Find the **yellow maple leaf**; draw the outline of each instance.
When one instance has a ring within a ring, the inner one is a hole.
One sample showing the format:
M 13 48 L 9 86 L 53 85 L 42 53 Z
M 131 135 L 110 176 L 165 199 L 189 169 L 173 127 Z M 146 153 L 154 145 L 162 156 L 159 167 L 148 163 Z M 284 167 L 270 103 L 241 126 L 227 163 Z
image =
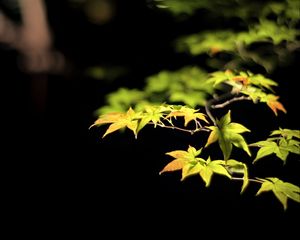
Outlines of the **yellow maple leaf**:
M 94 126 L 98 126 L 104 124 L 111 123 L 111 124 L 108 128 L 104 134 L 102 138 L 103 138 L 107 135 L 122 128 L 127 127 L 131 130 L 132 130 L 135 136 L 136 137 L 137 137 L 138 119 L 139 114 L 134 112 L 135 111 L 131 108 L 125 113 L 117 113 L 119 112 L 110 113 L 100 116 L 94 123 L 91 127 Z
M 202 113 L 198 112 L 198 110 L 197 110 L 184 106 L 177 110 L 173 111 L 165 117 L 168 118 L 175 117 L 184 117 L 184 126 L 187 126 L 188 123 L 193 120 L 196 121 L 199 119 L 204 121 L 208 123 L 207 118 L 206 120 L 206 115 Z

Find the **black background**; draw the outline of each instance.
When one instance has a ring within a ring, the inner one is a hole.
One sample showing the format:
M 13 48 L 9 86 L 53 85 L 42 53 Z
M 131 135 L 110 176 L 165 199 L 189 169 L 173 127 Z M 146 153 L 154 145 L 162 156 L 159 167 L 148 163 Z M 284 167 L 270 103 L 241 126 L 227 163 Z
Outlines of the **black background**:
M 18 53 L 8 48 L 1 48 L 1 78 L 5 88 L 1 89 L 5 98 L 5 118 L 10 120 L 1 126 L 9 133 L 3 140 L 9 143 L 8 155 L 2 158 L 11 165 L 7 169 L 9 173 L 4 182 L 9 190 L 9 198 L 20 221 L 26 221 L 29 216 L 41 221 L 46 218 L 54 219 L 51 225 L 54 229 L 58 228 L 65 229 L 68 223 L 98 227 L 102 221 L 111 226 L 133 225 L 123 233 L 134 233 L 136 223 L 141 231 L 154 232 L 161 229 L 163 233 L 199 231 L 212 225 L 226 228 L 226 234 L 236 237 L 236 228 L 243 230 L 249 226 L 255 233 L 259 228 L 265 233 L 280 231 L 289 234 L 296 231 L 297 222 L 299 218 L 299 204 L 289 200 L 289 208 L 285 213 L 280 203 L 269 192 L 255 198 L 258 187 L 253 182 L 241 196 L 241 182 L 231 182 L 224 177 L 214 176 L 210 188 L 205 188 L 203 181 L 196 176 L 181 182 L 179 173 L 172 173 L 159 176 L 159 172 L 171 159 L 164 153 L 177 149 L 187 149 L 189 144 L 199 148 L 205 144 L 207 136 L 193 136 L 169 130 L 146 127 L 135 140 L 131 132 L 113 134 L 101 139 L 106 127 L 88 129 L 95 119 L 93 112 L 105 102 L 105 95 L 121 86 L 132 87 L 142 87 L 146 76 L 154 74 L 163 69 L 175 69 L 190 64 L 201 63 L 202 57 L 194 58 L 174 52 L 171 42 L 178 35 L 191 32 L 198 27 L 200 16 L 181 22 L 174 20 L 170 14 L 149 8 L 143 1 L 117 1 L 116 17 L 108 24 L 100 26 L 89 23 L 81 12 L 71 8 L 65 1 L 47 1 L 49 21 L 54 35 L 54 44 L 66 57 L 68 64 L 68 71 L 62 75 L 48 74 L 47 104 L 45 109 L 37 109 L 31 88 L 40 77 L 24 73 L 17 66 Z M 232 117 L 235 122 L 239 122 L 252 129 L 252 133 L 245 133 L 247 141 L 252 142 L 266 138 L 271 130 L 281 127 L 299 129 L 297 81 L 299 50 L 290 65 L 278 69 L 272 76 L 281 86 L 277 89 L 283 103 L 288 111 L 287 115 L 280 112 L 278 118 L 265 106 L 246 103 L 233 104 Z M 299 158 L 291 157 L 283 168 L 280 160 L 257 163 L 249 172 L 255 176 L 265 177 L 276 176 L 299 185 Z M 85 75 L 85 68 L 99 64 L 127 66 L 130 73 L 113 82 L 96 80 Z M 218 155 L 218 148 L 211 146 L 212 154 Z M 209 28 L 209 23 L 202 22 L 201 28 Z M 244 153 L 234 150 L 237 156 L 245 157 Z M 264 227 L 270 223 L 274 225 L 272 229 Z M 47 228 L 46 224 L 40 223 L 41 228 Z

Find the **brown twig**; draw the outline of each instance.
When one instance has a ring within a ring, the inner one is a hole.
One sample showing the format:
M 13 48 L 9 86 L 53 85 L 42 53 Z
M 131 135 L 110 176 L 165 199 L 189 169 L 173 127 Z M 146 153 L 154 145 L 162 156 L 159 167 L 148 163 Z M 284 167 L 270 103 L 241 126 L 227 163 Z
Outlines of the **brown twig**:
M 241 96 L 239 97 L 235 97 L 231 99 L 226 101 L 226 102 L 220 104 L 212 105 L 211 104 L 211 108 L 215 108 L 214 109 L 218 108 L 222 108 L 232 103 L 232 102 L 244 100 L 250 100 L 252 99 L 248 96 Z

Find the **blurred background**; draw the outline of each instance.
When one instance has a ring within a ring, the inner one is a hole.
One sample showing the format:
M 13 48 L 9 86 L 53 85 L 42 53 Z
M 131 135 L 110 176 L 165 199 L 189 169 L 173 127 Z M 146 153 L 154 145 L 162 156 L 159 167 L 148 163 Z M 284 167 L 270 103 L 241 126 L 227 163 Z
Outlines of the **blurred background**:
M 0 73 L 4 110 L 2 115 L 5 122 L 2 126 L 4 132 L 8 132 L 4 140 L 10 147 L 3 150 L 9 154 L 2 158 L 9 163 L 9 175 L 4 181 L 14 195 L 12 201 L 17 209 L 28 213 L 28 208 L 40 208 L 39 215 L 61 214 L 74 217 L 78 214 L 88 215 L 87 211 L 98 216 L 108 207 L 111 212 L 106 216 L 114 216 L 123 222 L 135 211 L 134 217 L 138 219 L 158 214 L 163 222 L 173 218 L 190 218 L 194 213 L 197 217 L 204 212 L 213 219 L 217 216 L 221 219 L 260 218 L 274 216 L 277 221 L 288 222 L 292 216 L 299 216 L 299 205 L 290 201 L 290 212 L 284 213 L 278 201 L 273 200 L 273 196 L 253 197 L 258 189 L 252 185 L 241 197 L 240 192 L 240 183 L 232 183 L 216 176 L 211 187 L 206 189 L 200 178 L 192 178 L 180 183 L 180 173 L 159 176 L 158 173 L 169 160 L 163 153 L 171 150 L 184 148 L 191 144 L 202 145 L 205 141 L 199 142 L 198 137 L 160 129 L 146 129 L 136 141 L 129 133 L 112 135 L 102 140 L 103 128 L 88 129 L 96 118 L 95 111 L 105 103 L 105 95 L 121 87 L 138 88 L 143 86 L 146 77 L 163 69 L 174 70 L 188 64 L 200 64 L 205 60 L 200 57 L 192 58 L 175 52 L 172 45 L 175 38 L 183 34 L 191 33 L 201 20 L 201 13 L 183 21 L 177 21 L 170 13 L 157 10 L 152 1 L 92 0 L 64 0 L 60 1 L 40 0 L 0 0 Z M 299 50 L 290 65 L 281 68 L 273 75 L 280 81 L 281 87 L 278 91 L 290 115 L 282 115 L 278 119 L 258 127 L 263 137 L 278 126 L 279 122 L 287 125 L 292 129 L 299 128 L 298 108 L 294 108 L 299 102 L 296 88 L 297 82 L 282 81 L 288 78 L 296 79 L 299 66 Z M 288 175 L 292 182 L 299 185 L 299 162 L 296 161 L 282 172 L 281 162 L 273 170 L 280 175 Z M 260 110 L 258 115 L 251 111 L 251 118 L 244 120 L 255 127 L 264 121 L 264 110 Z M 200 28 L 209 28 L 211 23 L 202 21 Z

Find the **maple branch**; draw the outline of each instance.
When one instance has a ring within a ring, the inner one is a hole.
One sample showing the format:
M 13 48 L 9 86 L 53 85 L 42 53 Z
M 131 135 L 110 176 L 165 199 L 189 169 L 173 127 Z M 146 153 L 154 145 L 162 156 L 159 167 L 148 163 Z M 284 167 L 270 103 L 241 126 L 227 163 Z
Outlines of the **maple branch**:
M 210 130 L 204 127 L 198 128 L 194 129 L 196 130 L 191 130 L 183 128 L 181 128 L 176 126 L 172 126 L 160 124 L 156 124 L 158 126 L 164 128 L 174 129 L 177 130 L 190 133 L 191 135 L 195 133 L 200 131 L 204 131 L 209 132 Z M 154 125 L 154 123 L 148 123 L 153 125 Z
M 211 107 L 212 103 L 212 102 L 214 99 L 210 100 L 205 104 L 205 109 L 206 113 L 213 123 L 215 127 L 217 125 L 216 122 L 216 121 L 211 112 L 209 109 Z
M 248 181 L 253 182 L 259 183 L 263 183 L 263 181 L 256 179 L 248 179 Z M 244 181 L 244 179 L 242 178 L 236 177 L 232 177 L 231 180 Z
M 236 97 L 226 101 L 226 102 L 220 104 L 212 105 L 211 104 L 211 108 L 215 108 L 214 109 L 218 108 L 222 108 L 232 103 L 232 102 L 244 100 L 250 100 L 252 99 L 248 96 L 239 96 L 241 97 Z
M 215 127 L 216 126 L 217 126 L 216 120 L 215 119 L 210 110 L 210 108 L 214 108 L 214 103 L 222 101 L 230 97 L 232 97 L 232 93 L 229 92 L 214 98 L 208 101 L 207 102 L 205 105 L 205 109 L 206 113 L 213 123 Z

